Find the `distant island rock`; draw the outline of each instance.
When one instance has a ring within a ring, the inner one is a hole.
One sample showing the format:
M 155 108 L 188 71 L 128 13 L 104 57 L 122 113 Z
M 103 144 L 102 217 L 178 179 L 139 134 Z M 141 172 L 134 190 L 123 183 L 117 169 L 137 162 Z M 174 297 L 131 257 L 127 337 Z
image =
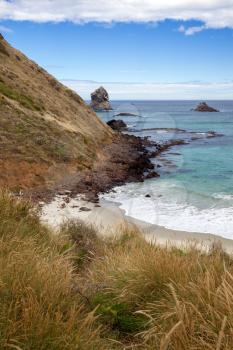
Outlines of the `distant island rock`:
M 122 112 L 115 115 L 116 116 L 135 116 L 140 117 L 140 115 L 133 113 L 126 112 Z
M 105 88 L 101 86 L 97 89 L 91 94 L 91 106 L 94 110 L 99 111 L 105 111 L 112 110 L 112 108 L 109 101 L 109 97 L 108 93 Z
M 193 110 L 195 111 L 200 112 L 219 112 L 218 110 L 214 108 L 209 106 L 206 102 L 201 102 L 203 103 L 199 103 L 197 107 Z
M 117 131 L 121 131 L 126 129 L 127 127 L 126 123 L 122 120 L 116 120 L 115 119 L 108 121 L 107 124 L 109 126 L 114 130 Z

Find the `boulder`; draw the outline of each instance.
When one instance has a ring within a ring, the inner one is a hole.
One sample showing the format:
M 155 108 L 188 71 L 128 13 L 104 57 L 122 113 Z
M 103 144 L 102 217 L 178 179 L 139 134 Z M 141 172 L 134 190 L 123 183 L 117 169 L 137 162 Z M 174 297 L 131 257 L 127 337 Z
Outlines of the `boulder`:
M 146 179 L 150 179 L 158 177 L 160 177 L 160 176 L 157 172 L 153 171 L 149 172 L 145 177 Z
M 79 211 L 83 212 L 87 212 L 91 211 L 91 209 L 86 207 L 80 207 Z
M 201 102 L 203 103 L 199 103 L 197 107 L 193 110 L 195 111 L 200 112 L 219 112 L 218 110 L 214 108 L 209 106 L 206 102 Z
M 115 115 L 116 116 L 133 116 L 140 117 L 140 115 L 134 113 L 126 112 L 122 112 Z
M 127 127 L 126 123 L 122 120 L 118 120 L 112 119 L 114 120 L 109 120 L 111 121 L 107 122 L 107 125 L 111 127 L 114 130 L 118 131 L 125 130 Z
M 94 110 L 99 111 L 103 111 L 112 110 L 112 108 L 109 101 L 109 96 L 107 91 L 102 87 L 101 87 L 97 89 L 91 94 L 91 106 Z

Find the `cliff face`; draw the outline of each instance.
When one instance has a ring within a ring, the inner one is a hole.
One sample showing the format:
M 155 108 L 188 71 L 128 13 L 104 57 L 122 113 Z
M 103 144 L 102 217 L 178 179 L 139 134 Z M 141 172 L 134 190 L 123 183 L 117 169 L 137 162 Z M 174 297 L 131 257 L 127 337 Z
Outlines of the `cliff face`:
M 101 151 L 104 144 L 110 142 L 112 137 L 112 132 L 96 115 L 75 92 L 64 86 L 44 70 L 20 52 L 13 48 L 0 35 L 0 186 L 19 187 L 31 187 L 53 183 L 65 174 L 92 167 L 93 162 Z

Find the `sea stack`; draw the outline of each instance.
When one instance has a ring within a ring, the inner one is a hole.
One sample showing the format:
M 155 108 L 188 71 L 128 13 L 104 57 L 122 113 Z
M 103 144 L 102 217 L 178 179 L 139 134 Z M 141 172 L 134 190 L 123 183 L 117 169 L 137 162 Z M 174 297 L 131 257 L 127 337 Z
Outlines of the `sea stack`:
M 201 102 L 203 103 L 199 103 L 197 107 L 193 110 L 195 111 L 200 112 L 219 112 L 218 110 L 214 108 L 209 106 L 206 102 Z
M 105 111 L 112 110 L 112 108 L 109 101 L 109 97 L 108 93 L 105 88 L 101 86 L 97 89 L 91 94 L 91 106 L 94 110 L 99 111 Z

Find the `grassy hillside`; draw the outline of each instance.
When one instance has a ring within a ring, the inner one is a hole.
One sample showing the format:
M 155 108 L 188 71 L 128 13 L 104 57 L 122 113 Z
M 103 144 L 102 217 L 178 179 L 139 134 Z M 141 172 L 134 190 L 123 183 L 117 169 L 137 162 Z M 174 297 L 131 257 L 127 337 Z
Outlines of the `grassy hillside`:
M 44 70 L 21 53 L 13 48 L 0 35 L 0 185 L 6 185 L 12 187 L 31 187 L 45 184 L 56 180 L 64 174 L 64 168 L 66 173 L 73 172 L 91 166 L 104 144 L 110 142 L 112 135 L 111 130 L 100 121 L 95 114 L 76 93 L 61 84 Z
M 219 249 L 203 254 L 193 246 L 182 250 L 174 248 L 161 248 L 145 242 L 138 233 L 125 229 L 118 239 L 104 240 L 99 238 L 94 230 L 79 223 L 70 223 L 61 228 L 61 235 L 55 235 L 39 223 L 35 210 L 27 203 L 13 199 L 7 192 L 1 192 L 0 197 L 0 349 L 47 350 L 72 350 L 76 349 L 89 350 L 139 349 L 148 350 L 197 350 L 231 350 L 233 342 L 233 260 Z

